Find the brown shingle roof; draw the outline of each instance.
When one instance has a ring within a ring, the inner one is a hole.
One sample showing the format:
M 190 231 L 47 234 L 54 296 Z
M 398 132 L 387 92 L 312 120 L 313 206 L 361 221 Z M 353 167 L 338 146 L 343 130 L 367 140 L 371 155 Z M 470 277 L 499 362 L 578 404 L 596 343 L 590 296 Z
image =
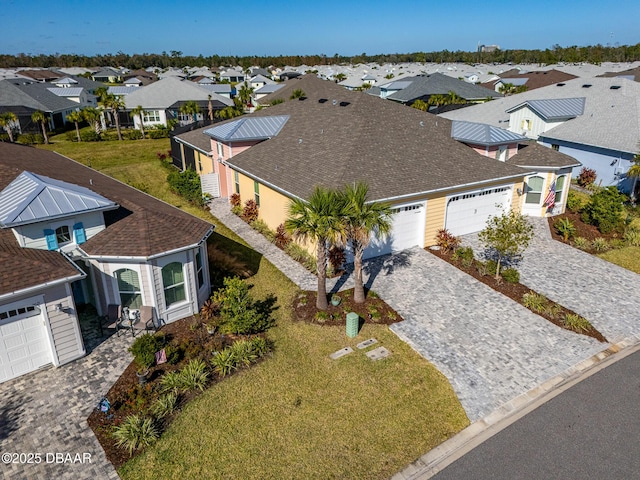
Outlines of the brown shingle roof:
M 522 177 L 527 173 L 521 168 L 478 155 L 475 151 L 451 138 L 451 121 L 392 102 L 357 92 L 350 92 L 332 82 L 308 75 L 298 80 L 292 80 L 272 97 L 286 99 L 284 103 L 269 107 L 252 114 L 258 116 L 287 114 L 292 116 L 277 136 L 252 147 L 228 160 L 230 164 L 251 175 L 298 197 L 307 198 L 316 184 L 336 188 L 359 180 L 368 183 L 371 199 L 384 199 L 471 184 L 482 183 L 495 179 Z M 306 95 L 306 100 L 288 100 L 293 89 L 302 89 Z
M 498 75 L 507 82 L 509 78 L 526 78 L 528 79 L 526 83 L 527 90 L 532 90 L 577 78 L 577 76 L 554 69 L 543 71 L 538 71 L 522 72 L 516 69 L 513 69 Z M 481 86 L 492 89 L 494 89 L 496 81 L 492 81 L 481 84 Z
M 197 243 L 202 239 L 212 226 L 208 223 L 88 167 L 53 152 L 7 143 L 0 143 L 0 190 L 4 189 L 12 180 L 24 170 L 85 187 L 119 204 L 120 208 L 111 212 L 104 212 L 107 228 L 84 243 L 81 248 L 90 255 L 101 256 L 116 256 L 149 257 Z
M 573 167 L 582 165 L 576 159 L 570 156 L 539 144 L 532 140 L 531 142 L 520 144 L 518 150 L 517 154 L 507 160 L 507 163 L 523 167 L 537 167 L 560 168 Z
M 207 125 L 207 126 L 177 135 L 173 138 L 177 138 L 187 143 L 196 147 L 201 150 L 206 152 L 210 152 L 212 148 L 211 145 L 211 138 L 203 133 L 205 130 L 210 129 L 213 125 Z

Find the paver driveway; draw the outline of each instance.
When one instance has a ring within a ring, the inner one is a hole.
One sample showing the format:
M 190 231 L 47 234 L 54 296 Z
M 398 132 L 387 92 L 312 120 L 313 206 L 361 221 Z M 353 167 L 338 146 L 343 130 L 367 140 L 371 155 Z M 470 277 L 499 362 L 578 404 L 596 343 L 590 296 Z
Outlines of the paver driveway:
M 113 467 L 107 460 L 101 447 L 85 420 L 98 402 L 124 370 L 133 357 L 126 351 L 131 342 L 131 337 L 113 335 L 97 345 L 88 356 L 59 368 L 46 368 L 0 385 L 0 453 L 41 453 L 41 464 L 3 463 L 0 467 L 0 478 L 9 479 L 47 480 L 114 479 L 119 478 Z M 90 454 L 90 463 L 56 463 L 55 453 L 77 455 Z
M 433 255 L 416 247 L 401 254 L 403 258 L 390 274 L 387 266 L 393 262 L 394 257 L 388 257 L 369 264 L 369 269 L 380 272 L 374 275 L 373 286 L 377 293 L 403 317 L 404 321 L 391 326 L 392 330 L 437 367 L 450 381 L 470 420 L 474 421 L 487 415 L 502 405 L 604 349 L 608 346 L 590 338 L 561 329 Z

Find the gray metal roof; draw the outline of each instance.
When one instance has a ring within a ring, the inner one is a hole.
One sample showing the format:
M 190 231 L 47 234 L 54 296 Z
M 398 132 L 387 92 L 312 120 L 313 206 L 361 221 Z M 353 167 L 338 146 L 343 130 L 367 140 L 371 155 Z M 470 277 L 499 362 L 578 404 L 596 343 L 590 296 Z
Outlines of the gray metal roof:
M 219 94 L 230 94 L 231 92 L 231 85 L 229 84 L 199 84 L 199 86 L 211 92 Z
M 506 130 L 486 124 L 462 121 L 452 121 L 451 137 L 461 142 L 488 146 L 510 144 L 528 140 L 525 136 Z
M 78 97 L 82 93 L 83 89 L 82 87 L 64 87 L 60 88 L 47 88 L 47 90 L 53 93 L 58 96 L 65 97 Z
M 547 121 L 559 119 L 565 119 L 574 118 L 583 114 L 585 105 L 586 97 L 580 97 L 576 98 L 545 99 L 539 100 L 528 100 L 505 111 L 511 113 L 526 105 L 532 110 L 539 114 L 543 119 Z
M 401 81 L 394 81 L 380 86 L 381 89 L 386 90 L 401 90 L 410 86 L 412 82 L 409 80 L 403 80 Z
M 526 84 L 529 79 L 530 78 L 527 77 L 523 78 L 502 78 L 495 82 L 496 83 L 509 84 L 516 86 L 521 86 Z
M 21 106 L 45 112 L 57 112 L 63 110 L 68 110 L 75 109 L 79 104 L 64 97 L 57 96 L 48 90 L 50 84 L 43 84 L 38 82 L 26 81 L 20 79 L 0 80 L 0 106 L 12 107 L 15 106 Z
M 141 88 L 143 88 L 144 87 L 130 86 L 112 86 L 108 87 L 108 93 L 110 93 L 116 95 L 127 95 L 137 91 Z
M 236 141 L 249 140 L 268 139 L 276 136 L 289 119 L 290 115 L 282 115 L 278 116 L 256 117 L 245 117 L 215 126 L 204 131 L 204 133 L 215 139 L 225 141 Z
M 267 84 L 260 88 L 255 90 L 254 93 L 257 94 L 265 94 L 272 93 L 278 90 L 283 87 L 284 87 L 284 84 L 280 83 L 273 83 L 271 84 Z
M 113 209 L 119 207 L 116 203 L 86 188 L 24 171 L 5 188 L 0 193 L 0 225 L 5 228 L 14 226 L 34 223 L 55 218 L 59 218 L 86 212 Z
M 58 80 L 54 82 L 57 85 L 73 85 L 78 84 L 78 81 L 68 77 L 65 77 L 65 78 Z

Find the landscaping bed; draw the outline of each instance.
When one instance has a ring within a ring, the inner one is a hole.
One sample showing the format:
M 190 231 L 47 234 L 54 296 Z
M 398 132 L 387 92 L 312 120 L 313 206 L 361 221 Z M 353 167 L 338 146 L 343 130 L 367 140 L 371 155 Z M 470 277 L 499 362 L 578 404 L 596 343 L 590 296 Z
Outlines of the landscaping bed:
M 301 292 L 294 297 L 292 306 L 296 320 L 330 326 L 337 325 L 346 325 L 346 313 L 355 312 L 360 318 L 360 323 L 367 322 L 383 325 L 389 325 L 403 320 L 397 312 L 390 307 L 372 291 L 367 292 L 365 302 L 358 304 L 353 301 L 353 288 L 339 293 L 340 303 L 336 307 L 330 303 L 326 311 L 316 309 L 316 292 L 308 291 Z M 328 299 L 331 300 L 331 294 Z
M 483 271 L 483 263 L 476 260 L 469 262 L 464 262 L 455 258 L 452 251 L 442 249 L 434 250 L 426 247 L 427 251 L 437 256 L 481 282 L 522 305 L 561 328 L 592 337 L 601 342 L 607 342 L 606 338 L 596 329 L 592 325 L 581 322 L 581 328 L 570 328 L 564 320 L 569 315 L 573 318 L 582 318 L 574 312 L 536 293 L 521 283 L 510 283 L 501 278 L 496 279 L 494 275 Z M 537 308 L 530 308 L 524 299 L 537 300 Z

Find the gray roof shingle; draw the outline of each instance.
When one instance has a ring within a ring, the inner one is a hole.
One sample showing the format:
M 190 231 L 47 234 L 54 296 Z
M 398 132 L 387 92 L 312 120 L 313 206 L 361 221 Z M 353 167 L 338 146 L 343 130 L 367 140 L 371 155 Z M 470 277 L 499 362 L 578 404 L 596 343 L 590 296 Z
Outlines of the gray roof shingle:
M 430 75 L 419 76 L 408 79 L 403 79 L 403 81 L 411 80 L 411 84 L 405 88 L 388 96 L 388 99 L 406 103 L 419 99 L 438 94 L 445 95 L 452 91 L 461 97 L 467 100 L 477 100 L 481 99 L 501 97 L 501 94 L 489 89 L 482 87 L 439 73 L 434 73 Z

